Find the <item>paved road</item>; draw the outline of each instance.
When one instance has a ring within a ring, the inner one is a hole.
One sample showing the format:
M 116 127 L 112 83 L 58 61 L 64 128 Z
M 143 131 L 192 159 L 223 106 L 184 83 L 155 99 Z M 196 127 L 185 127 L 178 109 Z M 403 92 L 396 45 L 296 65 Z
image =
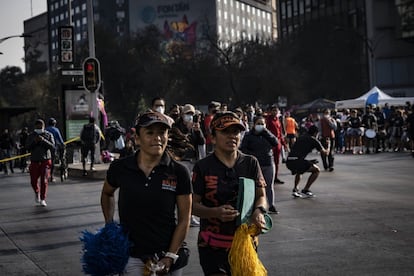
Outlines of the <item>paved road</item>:
M 277 200 L 277 207 L 281 213 L 274 217 L 274 226 L 271 232 L 260 237 L 259 256 L 271 275 L 414 275 L 414 159 L 405 153 L 381 153 L 383 154 L 358 156 L 344 155 L 337 155 L 335 171 L 331 173 L 323 171 L 312 189 L 318 197 L 311 199 L 292 199 L 290 195 L 293 178 L 282 164 L 280 177 L 288 183 L 276 186 Z M 82 275 L 80 261 L 81 253 L 80 232 L 85 229 L 92 231 L 103 226 L 103 218 L 100 210 L 99 199 L 102 180 L 75 178 L 63 183 L 58 182 L 50 185 L 47 208 L 34 206 L 34 197 L 28 182 L 28 174 L 17 173 L 11 176 L 0 175 L 0 275 Z M 195 246 L 195 242 L 198 228 L 191 228 L 188 240 L 192 253 L 191 261 L 183 275 L 202 275 Z

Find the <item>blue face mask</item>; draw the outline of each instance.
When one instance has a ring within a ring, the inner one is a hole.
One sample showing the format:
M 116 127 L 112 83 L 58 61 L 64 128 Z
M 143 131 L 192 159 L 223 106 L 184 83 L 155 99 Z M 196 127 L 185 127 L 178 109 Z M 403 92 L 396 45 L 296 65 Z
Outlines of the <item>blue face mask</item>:
M 263 131 L 265 127 L 264 125 L 255 125 L 255 127 L 254 127 L 256 132 L 260 132 L 259 133 Z

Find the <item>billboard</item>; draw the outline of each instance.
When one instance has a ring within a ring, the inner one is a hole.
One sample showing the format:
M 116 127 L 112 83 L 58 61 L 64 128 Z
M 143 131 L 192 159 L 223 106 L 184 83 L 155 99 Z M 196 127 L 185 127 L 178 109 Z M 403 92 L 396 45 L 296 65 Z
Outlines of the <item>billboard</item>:
M 150 25 L 156 25 L 161 32 L 164 38 L 161 47 L 165 58 L 170 58 L 174 53 L 174 49 L 178 47 L 190 57 L 196 48 L 199 48 L 203 39 L 207 39 L 209 31 L 215 33 L 216 15 L 215 0 L 191 1 L 156 0 L 150 1 L 130 1 L 130 28 L 131 32 L 136 32 Z
M 89 117 L 92 112 L 92 101 L 96 98 L 95 94 L 90 93 L 84 90 L 66 90 L 64 94 L 65 96 L 65 110 L 66 132 L 66 138 L 69 139 L 79 136 L 83 125 L 89 122 Z

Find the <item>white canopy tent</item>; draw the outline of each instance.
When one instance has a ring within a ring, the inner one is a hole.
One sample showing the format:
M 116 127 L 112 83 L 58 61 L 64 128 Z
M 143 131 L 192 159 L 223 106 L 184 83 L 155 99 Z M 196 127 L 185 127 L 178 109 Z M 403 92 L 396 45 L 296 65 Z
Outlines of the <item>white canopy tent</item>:
M 378 106 L 384 106 L 386 102 L 391 106 L 404 106 L 407 101 L 412 103 L 413 105 L 414 101 L 414 97 L 392 97 L 380 90 L 378 87 L 374 86 L 372 89 L 363 95 L 357 98 L 348 100 L 336 101 L 335 105 L 336 109 L 360 108 L 365 108 L 369 104 L 374 104 Z

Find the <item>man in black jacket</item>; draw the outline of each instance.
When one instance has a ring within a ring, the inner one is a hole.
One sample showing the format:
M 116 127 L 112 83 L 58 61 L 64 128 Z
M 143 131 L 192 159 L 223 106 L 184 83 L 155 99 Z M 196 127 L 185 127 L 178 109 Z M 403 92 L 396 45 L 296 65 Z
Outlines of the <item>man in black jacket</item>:
M 12 157 L 11 156 L 11 152 L 13 148 L 14 145 L 13 140 L 10 134 L 8 129 L 4 129 L 2 134 L 0 136 L 0 160 L 4 158 L 4 159 Z M 11 173 L 14 173 L 13 166 L 13 161 L 11 160 L 3 163 L 4 169 L 5 174 L 8 175 L 9 173 L 7 167 L 7 163 L 9 163 L 9 165 Z
M 26 147 L 31 154 L 31 162 L 29 168 L 30 175 L 31 179 L 31 185 L 35 193 L 35 202 L 40 204 L 41 206 L 46 207 L 47 205 L 46 200 L 48 185 L 48 181 L 50 174 L 50 169 L 52 165 L 51 156 L 52 156 L 51 152 L 55 150 L 55 144 L 53 136 L 51 133 L 45 130 L 45 124 L 43 120 L 39 119 L 35 123 L 35 127 L 33 132 L 27 137 Z M 40 176 L 40 189 L 38 182 Z
M 84 125 L 81 131 L 80 138 L 82 143 L 81 152 L 81 157 L 83 168 L 83 175 L 85 176 L 87 175 L 86 168 L 86 159 L 88 155 L 89 151 L 91 160 L 90 169 L 91 171 L 94 170 L 95 152 L 95 147 L 98 142 L 99 144 L 100 138 L 100 134 L 101 132 L 99 128 L 95 123 L 95 119 L 94 117 L 90 117 L 89 119 L 89 123 Z

